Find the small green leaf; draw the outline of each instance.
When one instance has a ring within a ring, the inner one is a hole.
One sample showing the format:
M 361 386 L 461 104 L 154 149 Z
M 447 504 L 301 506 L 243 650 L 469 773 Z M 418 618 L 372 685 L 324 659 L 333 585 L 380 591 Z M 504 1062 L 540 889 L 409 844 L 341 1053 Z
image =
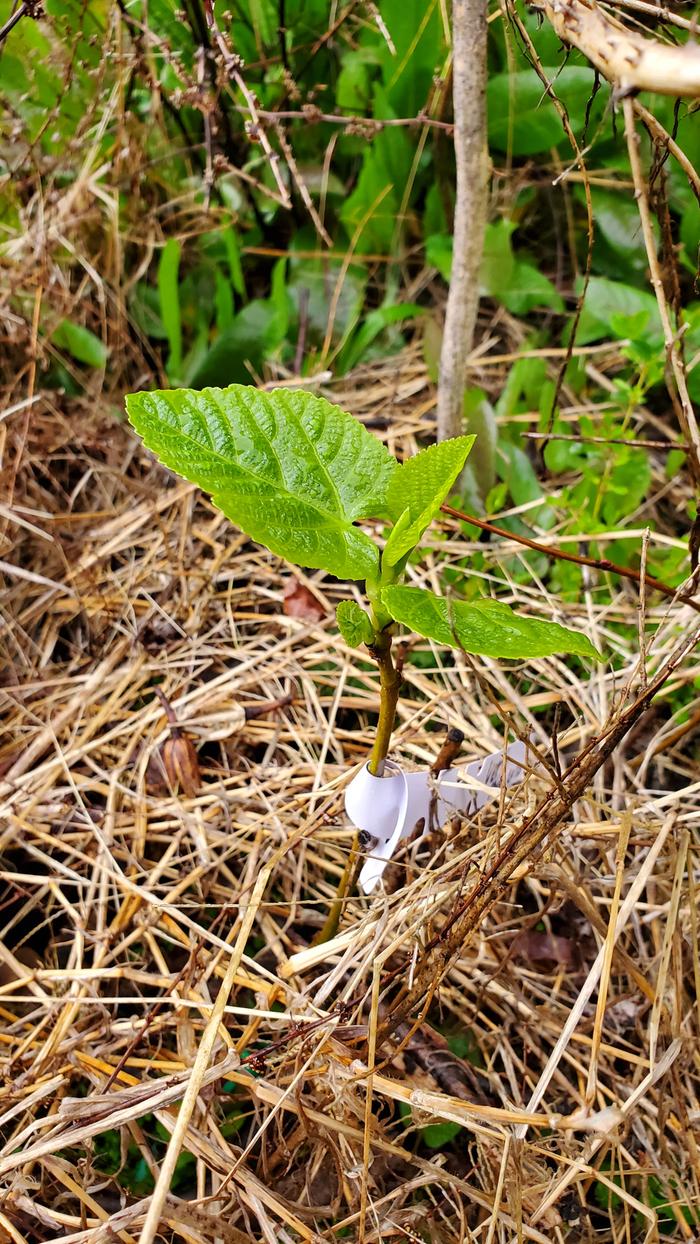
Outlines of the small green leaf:
M 555 623 L 520 616 L 502 601 L 486 600 L 476 602 L 448 601 L 425 589 L 402 586 L 389 586 L 382 592 L 382 599 L 394 618 L 417 633 L 446 645 L 460 648 L 469 653 L 502 658 L 533 658 L 559 653 L 571 653 L 601 659 L 600 655 L 586 636 Z
M 222 235 L 226 254 L 231 282 L 234 289 L 241 297 L 245 297 L 246 292 L 241 260 L 239 241 L 235 229 L 230 225 L 222 231 Z
M 104 368 L 107 358 L 107 349 L 101 340 L 87 328 L 64 319 L 52 335 L 52 342 L 60 349 L 66 350 L 75 360 L 90 367 L 97 368 Z
M 393 473 L 387 491 L 387 509 L 395 522 L 407 507 L 414 521 L 431 504 L 441 505 L 460 472 L 474 442 L 474 436 L 462 436 L 433 445 L 409 458 Z
M 398 465 L 392 455 L 358 420 L 320 397 L 300 390 L 278 389 L 267 393 L 248 386 L 233 385 L 225 389 L 174 390 L 132 394 L 126 398 L 128 419 L 164 464 L 209 492 L 215 504 L 251 537 L 293 563 L 324 570 L 338 578 L 363 579 L 377 575 L 379 553 L 371 538 L 352 524 L 360 518 L 385 512 L 388 483 Z
M 182 362 L 182 333 L 179 290 L 179 270 L 181 247 L 177 239 L 171 238 L 166 243 L 161 254 L 158 267 L 158 284 L 161 319 L 167 334 L 169 349 L 168 369 L 169 378 L 174 379 L 181 376 Z
M 428 1148 L 435 1150 L 440 1150 L 457 1136 L 463 1129 L 457 1122 L 443 1121 L 435 1124 L 429 1124 L 420 1129 L 421 1138 Z
M 407 550 L 404 545 L 406 533 L 413 527 L 410 509 L 406 508 L 399 517 L 392 529 L 386 543 L 382 557 L 383 565 L 390 567 L 395 566 Z M 414 544 L 409 544 L 408 549 L 412 548 Z
M 371 644 L 373 636 L 373 629 L 369 616 L 354 600 L 344 600 L 338 605 L 336 611 L 337 623 L 343 638 L 349 646 L 359 647 L 363 644 Z
M 416 545 L 448 495 L 463 467 L 475 440 L 475 436 L 464 436 L 451 439 L 422 450 L 402 464 L 392 475 L 387 492 L 388 512 L 395 522 L 402 521 L 402 531 L 393 531 L 384 552 L 384 559 L 388 565 L 394 565 Z M 410 525 L 403 516 L 406 510 L 410 513 Z

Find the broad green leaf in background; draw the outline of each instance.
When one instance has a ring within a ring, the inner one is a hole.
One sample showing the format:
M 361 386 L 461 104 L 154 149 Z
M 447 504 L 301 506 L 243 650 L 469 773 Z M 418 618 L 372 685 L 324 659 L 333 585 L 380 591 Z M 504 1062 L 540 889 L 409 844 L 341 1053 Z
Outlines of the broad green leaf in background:
M 602 492 L 601 515 L 604 523 L 613 527 L 626 517 L 632 514 L 645 497 L 651 485 L 652 474 L 651 465 L 647 451 L 621 448 L 617 451 L 619 460 L 610 472 Z
M 443 1148 L 464 1130 L 461 1125 L 450 1121 L 442 1121 L 434 1124 L 428 1124 L 420 1129 L 421 1139 L 426 1146 L 433 1150 L 439 1150 Z
M 465 468 L 465 474 L 471 477 L 475 491 L 483 505 L 488 494 L 496 481 L 496 453 L 498 441 L 498 428 L 494 410 L 484 391 L 478 388 L 472 388 L 464 392 L 464 421 L 466 429 L 476 437 L 469 461 Z
M 391 476 L 387 493 L 387 506 L 389 514 L 397 523 L 390 536 L 384 551 L 384 561 L 389 565 L 394 565 L 416 545 L 452 489 L 465 463 L 474 442 L 474 436 L 464 436 L 451 439 L 422 450 L 402 464 Z
M 336 104 L 338 108 L 350 113 L 361 113 L 367 111 L 371 101 L 371 82 L 370 67 L 378 62 L 378 51 L 374 48 L 361 49 L 346 51 L 342 57 L 342 66 L 335 85 Z
M 691 399 L 696 402 L 700 403 L 700 301 L 688 305 L 682 315 L 682 319 L 687 328 L 684 338 L 685 351 L 688 362 L 688 386 Z
M 503 602 L 488 600 L 470 603 L 445 599 L 425 589 L 402 586 L 388 586 L 382 594 L 384 604 L 394 618 L 415 632 L 449 646 L 462 648 L 465 652 L 497 658 L 534 658 L 560 653 L 570 653 L 600 659 L 600 655 L 586 636 L 555 623 L 520 616 Z
M 507 287 L 498 295 L 507 309 L 515 315 L 524 316 L 533 309 L 547 307 L 561 313 L 565 308 L 563 299 L 551 280 L 531 263 L 515 258 Z
M 592 187 L 591 192 L 596 235 L 596 242 L 592 257 L 594 271 L 607 276 L 613 273 L 623 279 L 645 279 L 647 259 L 638 208 L 633 196 L 628 190 L 618 191 Z M 585 193 L 583 187 L 575 187 L 575 195 L 583 211 L 585 204 Z M 654 220 L 654 231 L 658 241 L 659 228 Z
M 508 290 L 513 274 L 515 262 L 512 247 L 512 235 L 516 227 L 513 221 L 502 218 L 488 224 L 485 231 L 483 249 L 479 275 L 481 295 L 493 297 L 502 300 L 503 293 Z
M 216 328 L 219 334 L 230 329 L 235 318 L 233 292 L 230 281 L 217 267 L 214 272 L 215 284 L 215 296 L 214 300 Z
M 342 339 L 353 330 L 361 317 L 367 282 L 367 272 L 362 265 L 352 264 L 344 270 L 340 260 L 308 258 L 308 253 L 314 250 L 316 243 L 312 233 L 300 231 L 288 254 L 289 279 L 288 292 L 296 306 L 303 306 L 307 333 L 307 349 L 311 350 L 324 342 L 332 309 L 334 339 Z M 296 253 L 295 246 L 304 249 L 300 258 Z
M 492 75 L 487 85 L 488 127 L 489 144 L 504 154 L 510 149 L 514 156 L 536 155 L 567 141 L 562 121 L 539 76 L 531 67 L 512 73 L 508 71 Z M 587 108 L 594 87 L 594 71 L 588 67 L 572 65 L 562 68 L 545 66 L 544 73 L 553 84 L 557 95 L 565 105 L 574 131 L 582 130 Z M 597 92 L 591 111 L 590 126 L 594 127 L 605 109 L 610 89 L 605 85 Z
M 515 222 L 504 218 L 487 224 L 480 270 L 480 292 L 482 296 L 493 297 L 515 314 L 522 315 L 537 307 L 550 307 L 559 312 L 564 311 L 564 301 L 551 280 L 529 261 L 513 253 L 511 237 L 516 228 Z M 452 238 L 446 234 L 436 234 L 426 238 L 426 257 L 428 264 L 435 267 L 449 284 L 451 276 L 452 260 Z
M 426 309 L 414 303 L 384 305 L 371 311 L 364 317 L 360 328 L 349 340 L 342 350 L 337 361 L 337 372 L 342 375 L 356 366 L 365 355 L 368 349 L 382 331 L 389 326 L 416 318 L 426 314 Z
M 389 479 L 397 468 L 395 458 L 358 420 L 322 398 L 307 392 L 278 390 L 266 393 L 247 386 L 233 385 L 226 389 L 175 390 L 127 395 L 127 412 L 134 427 L 164 464 L 209 492 L 215 504 L 251 537 L 294 564 L 323 569 L 338 578 L 365 579 L 377 572 L 378 550 L 368 536 L 353 525 L 356 520 L 384 510 Z
M 169 378 L 174 381 L 181 378 L 182 364 L 182 329 L 179 290 L 179 267 L 182 247 L 177 239 L 171 238 L 166 243 L 162 251 L 158 267 L 158 286 L 160 301 L 160 317 L 167 335 L 169 350 L 167 369 Z
M 383 113 L 377 110 L 376 116 L 415 116 L 424 108 L 444 56 L 444 31 L 439 0 L 385 0 L 381 0 L 381 18 L 389 37 L 376 40 L 382 67 L 382 74 L 387 105 L 394 111 Z
M 422 338 L 423 350 L 423 358 L 429 378 L 435 383 L 437 383 L 439 372 L 439 364 L 443 333 L 442 327 L 436 316 L 430 314 L 424 322 Z
M 511 236 L 515 228 L 514 222 L 504 219 L 490 223 L 486 226 L 480 271 L 480 292 L 482 296 L 491 296 L 499 298 L 509 285 L 515 264 L 511 243 Z M 434 266 L 448 284 L 451 278 L 453 255 L 453 238 L 448 234 L 435 234 L 426 239 L 426 259 L 429 265 Z
M 95 334 L 85 327 L 66 319 L 62 321 L 52 335 L 51 341 L 60 349 L 65 350 L 77 361 L 93 368 L 103 368 L 106 363 L 108 352 L 106 346 Z
M 246 304 L 235 316 L 229 328 L 225 329 L 210 347 L 202 361 L 188 379 L 195 388 L 213 385 L 226 386 L 235 383 L 243 383 L 262 368 L 263 360 L 280 344 L 278 312 L 270 299 L 254 299 Z
M 591 277 L 586 291 L 584 303 L 576 335 L 576 344 L 583 345 L 608 336 L 619 337 L 616 326 L 624 325 L 619 316 L 629 317 L 644 312 L 647 317 L 644 331 L 648 341 L 663 345 L 663 332 L 655 297 L 648 291 L 602 277 Z
M 550 528 L 556 521 L 556 514 L 554 509 L 547 506 L 542 487 L 529 457 L 520 446 L 512 442 L 503 440 L 499 445 L 497 467 L 499 476 L 508 486 L 508 490 L 515 505 L 519 507 L 528 507 L 527 516 L 527 524 L 535 524 L 540 528 Z M 541 499 L 543 503 L 541 506 L 533 506 L 533 502 Z
M 385 129 L 376 134 L 366 146 L 361 170 L 356 186 L 340 209 L 340 216 L 351 237 L 361 225 L 361 231 L 357 243 L 357 253 L 373 252 L 390 255 L 405 186 L 409 177 L 414 156 L 414 148 L 407 135 L 401 129 Z M 394 116 L 381 91 L 377 90 L 375 101 L 375 114 L 387 117 Z
M 453 257 L 453 238 L 447 234 L 440 233 L 426 237 L 425 246 L 426 263 L 430 266 L 436 268 L 446 282 L 450 283 Z
M 359 647 L 363 644 L 370 644 L 373 637 L 373 631 L 372 624 L 368 615 L 355 601 L 346 600 L 339 603 L 336 610 L 336 616 L 339 629 L 348 646 Z
M 137 282 L 130 292 L 128 298 L 128 307 L 130 316 L 133 322 L 143 335 L 159 341 L 167 341 L 167 334 L 160 318 L 160 302 L 157 289 L 143 280 Z
M 270 11 L 271 6 L 269 5 L 268 0 L 249 0 L 249 4 L 250 14 L 254 24 L 254 28 L 260 35 L 265 46 L 271 42 L 273 26 L 272 23 L 274 19 Z

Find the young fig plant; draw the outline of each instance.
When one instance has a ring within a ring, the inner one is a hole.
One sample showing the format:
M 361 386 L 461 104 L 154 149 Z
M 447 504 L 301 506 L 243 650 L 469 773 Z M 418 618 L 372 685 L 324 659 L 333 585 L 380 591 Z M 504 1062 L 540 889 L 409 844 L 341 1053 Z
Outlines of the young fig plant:
M 497 600 L 453 601 L 403 582 L 407 562 L 461 474 L 475 437 L 461 436 L 424 449 L 402 464 L 353 416 L 311 392 L 280 388 L 266 393 L 251 386 L 232 385 L 227 388 L 183 389 L 136 393 L 126 396 L 127 415 L 138 433 L 163 464 L 209 492 L 215 505 L 250 537 L 293 564 L 320 569 L 340 579 L 364 581 L 367 609 L 348 599 L 338 606 L 337 621 L 345 641 L 353 647 L 367 646 L 378 663 L 380 674 L 379 720 L 368 767 L 371 774 L 381 778 L 389 748 L 401 682 L 391 651 L 397 624 L 440 643 L 473 654 L 499 658 L 526 658 L 568 653 L 594 658 L 600 655 L 586 636 L 556 623 L 521 616 Z M 383 548 L 357 524 L 372 519 L 392 524 Z

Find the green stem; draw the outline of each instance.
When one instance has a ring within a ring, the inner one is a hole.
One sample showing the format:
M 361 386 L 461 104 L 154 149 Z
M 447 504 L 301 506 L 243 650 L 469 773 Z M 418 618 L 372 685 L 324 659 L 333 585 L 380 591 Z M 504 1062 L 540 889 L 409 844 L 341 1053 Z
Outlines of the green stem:
M 322 927 L 313 937 L 311 945 L 320 945 L 332 939 L 336 934 L 338 929 L 344 901 L 348 892 L 352 889 L 356 881 L 360 866 L 359 847 L 359 834 L 355 832 L 352 841 L 350 852 L 340 879 L 334 900 Z
M 376 631 L 371 651 L 378 663 L 380 674 L 380 709 L 376 735 L 368 763 L 368 770 L 373 776 L 382 777 L 393 729 L 402 679 L 401 672 L 395 666 L 391 651 L 393 639 L 389 629 L 381 631 Z M 353 836 L 351 850 L 337 889 L 335 898 L 323 926 L 312 940 L 312 945 L 323 944 L 335 936 L 337 932 L 345 898 L 356 882 L 360 864 L 358 833 Z
M 402 678 L 393 661 L 391 650 L 393 639 L 388 629 L 376 634 L 372 648 L 372 652 L 378 664 L 380 673 L 380 711 L 375 738 L 368 764 L 368 770 L 374 776 L 379 777 L 383 776 L 384 765 L 389 749 L 396 713 Z

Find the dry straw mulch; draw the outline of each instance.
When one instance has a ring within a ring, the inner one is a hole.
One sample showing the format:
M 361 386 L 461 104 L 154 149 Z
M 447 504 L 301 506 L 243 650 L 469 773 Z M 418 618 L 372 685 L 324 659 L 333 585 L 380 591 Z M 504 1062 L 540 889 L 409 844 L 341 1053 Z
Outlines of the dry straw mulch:
M 558 779 L 551 763 L 470 824 L 403 855 L 384 894 L 347 898 L 338 935 L 328 946 L 311 946 L 332 899 L 352 838 L 343 813 L 343 788 L 367 753 L 377 700 L 377 672 L 337 637 L 332 609 L 352 588 L 314 573 L 297 577 L 317 604 L 316 617 L 290 617 L 283 606 L 291 571 L 240 534 L 194 489 L 154 465 L 125 426 L 104 407 L 42 395 L 33 406 L 24 441 L 23 409 L 4 419 L 6 462 L 23 441 L 11 506 L 4 514 L 3 660 L 0 826 L 2 897 L 0 1236 L 17 1242 L 208 1241 L 382 1240 L 575 1241 L 656 1238 L 697 1239 L 700 1204 L 697 923 L 692 862 L 698 822 L 696 658 L 689 654 L 570 811 L 497 892 L 432 997 L 431 1008 L 379 1045 L 375 1039 L 399 986 L 417 978 L 425 953 Z M 481 541 L 479 574 L 521 608 L 583 627 L 615 660 L 589 672 L 561 658 L 520 666 L 474 661 L 412 644 L 394 752 L 408 766 L 432 763 L 445 725 L 466 731 L 465 759 L 494 750 L 508 731 L 532 734 L 549 760 L 555 715 L 561 764 L 586 747 L 662 664 L 698 621 L 689 605 L 649 598 L 646 653 L 640 660 L 637 589 L 591 573 L 581 605 L 557 603 L 536 577 L 517 581 L 518 550 Z M 416 351 L 336 384 L 332 394 L 405 453 L 431 428 L 434 395 Z M 157 687 L 197 751 L 200 774 L 188 793 L 173 788 L 165 751 L 170 728 Z M 475 546 L 448 520 L 432 534 L 430 554 L 415 579 L 438 587 L 438 567 L 458 567 Z M 637 519 L 660 545 L 678 538 L 650 505 Z M 463 1129 L 440 1149 L 427 1125 L 458 1123 Z M 293 702 L 245 722 L 240 712 L 290 697 Z M 668 697 L 685 687 L 686 719 L 674 718 Z M 669 485 L 658 462 L 655 489 L 668 511 Z

